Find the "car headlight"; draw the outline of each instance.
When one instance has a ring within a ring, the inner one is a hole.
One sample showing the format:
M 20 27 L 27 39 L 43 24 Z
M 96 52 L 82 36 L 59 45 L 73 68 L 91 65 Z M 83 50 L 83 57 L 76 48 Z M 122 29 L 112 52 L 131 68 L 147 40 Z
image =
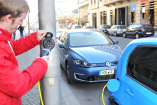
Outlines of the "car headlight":
M 79 59 L 74 59 L 73 61 L 76 66 L 85 67 L 91 67 L 90 64 L 84 61 L 78 60 Z

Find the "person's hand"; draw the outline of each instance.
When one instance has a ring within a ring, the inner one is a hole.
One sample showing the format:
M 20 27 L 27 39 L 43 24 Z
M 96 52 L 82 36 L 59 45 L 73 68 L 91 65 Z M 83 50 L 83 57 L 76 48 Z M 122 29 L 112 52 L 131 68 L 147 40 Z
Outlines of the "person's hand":
M 46 34 L 48 32 L 44 30 L 38 30 L 37 33 L 37 37 L 38 41 L 41 41 Z
M 44 56 L 40 58 L 44 59 L 46 62 L 48 62 L 49 58 L 49 56 Z

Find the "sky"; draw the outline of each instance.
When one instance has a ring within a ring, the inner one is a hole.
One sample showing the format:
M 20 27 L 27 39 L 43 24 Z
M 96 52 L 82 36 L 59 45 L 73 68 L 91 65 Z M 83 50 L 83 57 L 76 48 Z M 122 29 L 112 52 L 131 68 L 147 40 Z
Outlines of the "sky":
M 28 2 L 30 9 L 29 17 L 30 21 L 34 20 L 34 18 L 35 20 L 38 14 L 38 0 L 25 0 Z M 68 0 L 68 4 L 67 2 L 65 5 L 61 6 L 56 4 L 55 7 L 56 8 L 64 8 L 63 6 L 65 6 L 65 9 L 67 7 L 69 7 L 71 9 L 76 9 L 77 7 L 77 1 L 79 0 Z M 56 1 L 58 0 L 54 0 Z

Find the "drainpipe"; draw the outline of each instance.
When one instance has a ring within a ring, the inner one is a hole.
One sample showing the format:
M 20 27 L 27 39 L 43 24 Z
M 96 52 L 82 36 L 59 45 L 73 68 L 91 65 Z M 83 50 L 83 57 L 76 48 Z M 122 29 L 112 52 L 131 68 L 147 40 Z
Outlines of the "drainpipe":
M 56 45 L 55 43 L 55 47 L 51 50 L 50 57 L 48 63 L 48 69 L 44 77 L 40 80 L 40 84 L 42 96 L 44 104 L 45 105 L 61 105 L 61 93 L 60 76 L 60 66 L 58 54 Z M 39 24 L 39 29 L 41 30 L 45 30 L 49 32 L 53 33 L 53 38 L 56 43 L 56 27 L 55 4 L 55 0 L 38 0 L 38 6 Z M 43 49 L 43 46 L 41 44 L 40 49 L 40 53 Z

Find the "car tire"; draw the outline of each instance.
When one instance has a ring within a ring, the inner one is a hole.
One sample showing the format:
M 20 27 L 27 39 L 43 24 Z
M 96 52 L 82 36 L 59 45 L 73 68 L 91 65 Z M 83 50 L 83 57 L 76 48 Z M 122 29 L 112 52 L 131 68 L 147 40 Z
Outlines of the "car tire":
M 123 37 L 126 38 L 127 38 L 127 37 L 126 33 L 123 33 Z
M 135 36 L 136 39 L 140 39 L 138 38 L 140 37 L 138 33 L 136 33 Z
M 71 72 L 69 64 L 67 64 L 66 67 L 66 74 L 67 82 L 70 84 L 74 83 L 73 82 L 71 75 Z
M 114 31 L 114 36 L 117 37 L 117 33 L 115 32 Z

